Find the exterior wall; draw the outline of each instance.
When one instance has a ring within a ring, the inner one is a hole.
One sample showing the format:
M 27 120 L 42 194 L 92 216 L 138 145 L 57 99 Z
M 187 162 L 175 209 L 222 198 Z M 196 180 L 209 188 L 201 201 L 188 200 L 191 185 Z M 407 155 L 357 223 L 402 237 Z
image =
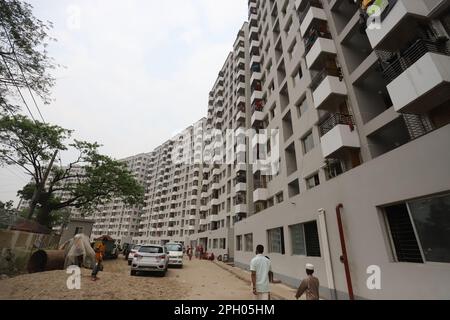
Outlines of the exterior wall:
M 354 290 L 357 297 L 368 299 L 449 299 L 450 273 L 446 263 L 430 263 L 420 264 L 395 262 L 380 207 L 398 202 L 436 194 L 450 192 L 450 172 L 447 167 L 450 162 L 450 151 L 441 147 L 448 142 L 450 135 L 450 124 L 443 128 L 390 152 L 316 188 L 305 192 L 300 196 L 285 203 L 280 207 L 267 210 L 235 225 L 235 235 L 242 235 L 253 232 L 253 246 L 260 243 L 267 246 L 266 230 L 277 227 L 283 227 L 287 236 L 289 225 L 316 220 L 319 208 L 325 209 L 334 280 L 339 298 L 345 298 L 347 290 L 344 267 L 340 260 L 341 250 L 335 208 L 340 203 L 344 204 L 343 215 L 346 241 Z M 285 236 L 286 248 L 286 255 L 268 253 L 273 263 L 274 272 L 281 275 L 292 285 L 296 285 L 304 275 L 303 266 L 307 263 L 313 263 L 317 269 L 317 274 L 322 285 L 321 293 L 328 297 L 330 291 L 326 289 L 328 281 L 323 258 L 292 256 L 290 238 Z M 368 277 L 367 268 L 372 265 L 381 266 L 382 290 L 369 290 L 366 285 Z M 246 252 L 235 252 L 235 261 L 242 266 L 247 266 L 254 253 Z M 324 239 L 320 239 L 322 249 Z
M 82 234 L 87 235 L 85 236 L 91 237 L 92 232 L 95 221 L 93 221 L 71 220 L 63 231 L 61 235 L 60 245 L 67 241 L 71 239 L 76 235 L 77 228 L 82 228 Z

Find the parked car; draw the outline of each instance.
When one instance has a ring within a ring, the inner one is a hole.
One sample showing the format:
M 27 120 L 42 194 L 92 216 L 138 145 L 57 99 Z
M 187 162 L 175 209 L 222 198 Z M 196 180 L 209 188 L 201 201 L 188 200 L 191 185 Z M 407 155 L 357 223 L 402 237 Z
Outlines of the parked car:
M 131 267 L 131 276 L 135 276 L 139 272 L 159 272 L 163 277 L 167 272 L 169 261 L 169 256 L 165 246 L 153 245 L 144 245 L 139 248 L 138 252 L 135 252 Z
M 137 253 L 141 246 L 142 245 L 133 245 L 129 252 L 128 256 L 127 254 L 128 265 L 131 265 L 135 254 Z
M 178 243 L 167 243 L 166 246 L 169 256 L 169 266 L 176 266 L 183 267 L 183 256 L 184 256 L 182 244 Z

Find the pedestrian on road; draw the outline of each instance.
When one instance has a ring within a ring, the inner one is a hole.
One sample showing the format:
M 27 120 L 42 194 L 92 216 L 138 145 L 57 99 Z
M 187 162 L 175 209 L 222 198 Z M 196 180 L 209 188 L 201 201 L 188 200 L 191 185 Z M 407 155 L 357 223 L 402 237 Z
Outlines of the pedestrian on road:
M 92 280 L 94 281 L 98 280 L 97 276 L 98 272 L 103 270 L 103 264 L 102 266 L 103 259 L 105 252 L 105 245 L 102 241 L 97 244 L 94 250 L 95 251 L 95 255 L 96 263 L 93 269 L 92 274 Z
M 192 257 L 192 249 L 189 245 L 187 249 L 187 254 L 189 258 L 189 261 L 191 261 Z
M 313 276 L 314 272 L 314 265 L 310 264 L 306 264 L 306 272 L 307 276 L 301 283 L 297 291 L 296 296 L 295 296 L 297 300 L 305 293 L 306 293 L 306 300 L 319 300 L 319 279 Z
M 250 263 L 251 279 L 253 287 L 253 292 L 255 300 L 270 300 L 270 292 L 269 283 L 273 276 L 270 259 L 263 255 L 264 251 L 264 246 L 259 244 L 256 248 L 256 257 L 253 258 Z

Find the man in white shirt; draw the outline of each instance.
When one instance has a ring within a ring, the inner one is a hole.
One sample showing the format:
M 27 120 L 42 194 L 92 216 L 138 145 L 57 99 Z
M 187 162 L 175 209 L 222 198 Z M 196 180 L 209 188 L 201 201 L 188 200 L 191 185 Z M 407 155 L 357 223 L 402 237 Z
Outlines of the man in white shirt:
M 264 251 L 264 247 L 262 245 L 258 245 L 256 249 L 256 256 L 251 261 L 250 265 L 251 277 L 253 288 L 253 293 L 255 297 L 255 300 L 270 300 L 270 292 L 269 283 L 272 276 L 271 262 L 268 258 L 263 255 Z

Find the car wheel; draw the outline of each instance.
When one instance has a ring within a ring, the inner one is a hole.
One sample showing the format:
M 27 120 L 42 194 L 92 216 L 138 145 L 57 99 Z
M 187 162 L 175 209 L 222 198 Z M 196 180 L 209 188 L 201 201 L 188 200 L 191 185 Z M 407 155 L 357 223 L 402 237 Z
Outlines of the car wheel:
M 136 276 L 137 275 L 137 271 L 133 270 L 131 270 L 130 273 L 131 276 Z

